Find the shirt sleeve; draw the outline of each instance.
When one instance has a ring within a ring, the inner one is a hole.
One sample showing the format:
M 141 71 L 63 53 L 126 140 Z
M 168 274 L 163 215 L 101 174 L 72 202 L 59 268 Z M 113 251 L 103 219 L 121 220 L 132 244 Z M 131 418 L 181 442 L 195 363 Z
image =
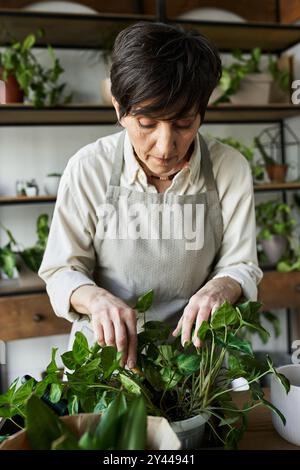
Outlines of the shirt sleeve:
M 250 300 L 257 300 L 257 286 L 263 275 L 261 270 L 258 266 L 256 244 L 256 229 L 255 210 L 253 186 L 253 180 L 250 168 L 245 158 L 237 152 L 233 152 L 228 157 L 226 165 L 220 165 L 218 171 L 217 182 L 222 210 L 223 222 L 223 235 L 222 244 L 215 264 L 210 279 L 228 276 L 235 280 L 240 284 L 243 291 L 243 295 Z M 228 177 L 228 168 L 235 169 L 229 172 L 233 175 Z
M 56 315 L 71 321 L 80 319 L 82 315 L 72 310 L 70 303 L 70 298 L 75 289 L 83 285 L 96 285 L 93 279 L 93 275 L 95 263 L 95 255 L 93 245 L 92 236 L 88 228 L 88 225 L 76 204 L 70 188 L 68 184 L 66 175 L 64 174 L 61 180 L 45 253 L 38 274 L 45 281 L 47 292 L 49 296 L 51 304 Z

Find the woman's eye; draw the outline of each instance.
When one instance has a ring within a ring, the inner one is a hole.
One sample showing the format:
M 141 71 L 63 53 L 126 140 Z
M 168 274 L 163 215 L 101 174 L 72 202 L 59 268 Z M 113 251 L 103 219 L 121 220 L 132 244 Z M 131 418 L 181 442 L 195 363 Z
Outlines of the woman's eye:
M 146 129 L 155 127 L 155 122 L 151 121 L 143 121 L 139 120 L 138 123 L 141 128 L 146 128 Z
M 182 129 L 186 129 L 191 128 L 193 123 L 190 121 L 178 121 L 174 123 L 176 128 Z

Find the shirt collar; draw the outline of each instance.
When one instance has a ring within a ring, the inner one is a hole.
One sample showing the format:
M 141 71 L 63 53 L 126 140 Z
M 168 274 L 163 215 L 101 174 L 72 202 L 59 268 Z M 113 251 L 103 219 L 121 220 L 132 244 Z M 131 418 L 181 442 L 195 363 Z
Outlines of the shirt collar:
M 127 131 L 125 132 L 124 147 L 124 159 L 125 163 L 124 170 L 126 175 L 128 179 L 128 184 L 133 184 L 137 177 L 138 171 L 144 172 L 135 157 L 132 145 L 129 138 Z M 199 175 L 201 159 L 201 149 L 200 151 L 199 133 L 197 133 L 194 142 L 194 149 L 189 161 L 183 169 L 188 168 L 189 170 L 189 176 L 191 184 L 193 184 Z

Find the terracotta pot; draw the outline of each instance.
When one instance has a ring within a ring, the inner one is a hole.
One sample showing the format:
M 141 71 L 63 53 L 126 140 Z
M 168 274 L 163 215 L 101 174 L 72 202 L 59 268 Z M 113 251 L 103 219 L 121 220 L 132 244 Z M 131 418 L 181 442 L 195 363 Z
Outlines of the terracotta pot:
M 287 173 L 288 165 L 286 164 L 277 164 L 275 165 L 266 165 L 266 170 L 270 180 L 275 183 L 281 183 L 285 181 L 286 173 Z
M 19 85 L 15 77 L 12 75 L 9 76 L 5 82 L 2 78 L 2 76 L 3 68 L 0 68 L 0 104 L 17 103 L 23 103 L 24 96 L 24 92 L 20 89 Z

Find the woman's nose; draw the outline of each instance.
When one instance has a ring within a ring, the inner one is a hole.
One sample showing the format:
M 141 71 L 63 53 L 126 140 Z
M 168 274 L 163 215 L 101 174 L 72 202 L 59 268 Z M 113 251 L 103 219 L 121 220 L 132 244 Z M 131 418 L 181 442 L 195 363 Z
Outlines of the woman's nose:
M 172 131 L 173 130 L 160 130 L 158 133 L 156 140 L 157 157 L 163 158 L 167 158 L 173 156 L 174 156 L 174 152 L 176 149 L 176 137 Z

